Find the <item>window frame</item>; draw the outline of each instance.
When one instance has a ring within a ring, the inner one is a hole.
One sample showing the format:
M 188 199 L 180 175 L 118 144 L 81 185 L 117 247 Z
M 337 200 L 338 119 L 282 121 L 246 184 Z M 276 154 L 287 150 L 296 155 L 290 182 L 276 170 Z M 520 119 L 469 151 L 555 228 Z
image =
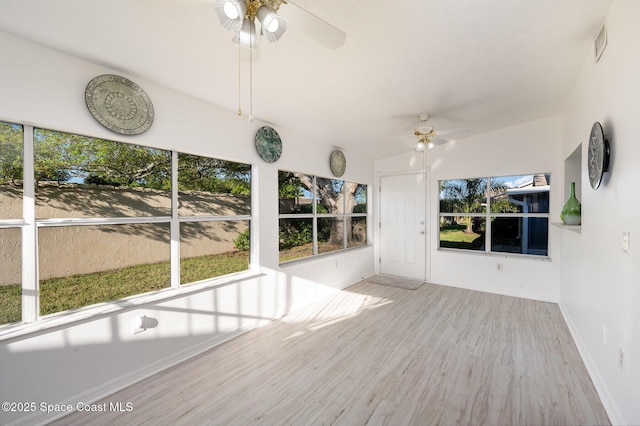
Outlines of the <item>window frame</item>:
M 548 211 L 535 213 L 528 212 L 508 213 L 491 211 L 492 198 L 495 198 L 491 193 L 491 180 L 508 177 L 521 176 L 529 176 L 542 175 L 551 176 L 550 172 L 544 173 L 532 173 L 501 175 L 485 176 L 477 178 L 464 178 L 442 179 L 438 180 L 438 220 L 436 224 L 438 237 L 437 242 L 437 250 L 449 252 L 460 252 L 468 254 L 480 254 L 505 257 L 517 257 L 522 258 L 548 260 L 550 259 L 549 246 L 549 235 L 551 226 L 550 205 Z M 492 230 L 493 219 L 499 218 L 539 218 L 547 220 L 546 241 L 546 254 L 522 253 L 504 251 L 493 251 Z M 442 190 L 442 183 L 448 181 L 463 181 L 471 179 L 486 179 L 485 183 L 483 211 L 466 213 L 460 212 L 442 212 L 441 198 Z M 441 224 L 443 218 L 480 218 L 484 220 L 485 225 L 483 250 L 479 250 L 441 246 Z M 551 198 L 551 186 L 549 182 L 548 196 L 550 204 Z
M 219 286 L 242 275 L 255 275 L 257 270 L 253 257 L 254 252 L 253 247 L 249 251 L 248 269 L 187 283 L 180 284 L 180 223 L 190 222 L 245 221 L 250 231 L 254 226 L 252 205 L 254 201 L 253 165 L 249 163 L 245 163 L 249 168 L 250 177 L 249 214 L 235 214 L 183 216 L 178 215 L 179 188 L 178 181 L 178 151 L 150 147 L 171 153 L 171 203 L 170 216 L 97 217 L 36 218 L 35 144 L 34 129 L 53 130 L 22 123 L 3 121 L 3 123 L 21 126 L 23 131 L 23 173 L 22 218 L 0 218 L 0 229 L 21 229 L 21 317 L 19 321 L 0 324 L 0 340 L 43 329 L 52 326 L 87 318 L 99 313 L 113 312 L 132 306 L 139 305 L 201 290 L 203 288 Z M 83 306 L 67 310 L 41 315 L 39 295 L 38 230 L 42 228 L 60 227 L 141 224 L 163 224 L 169 224 L 169 244 L 170 286 L 159 290 L 154 290 L 117 299 Z M 108 139 L 111 141 L 128 145 L 139 145 L 135 143 Z
M 369 185 L 339 178 L 331 178 L 288 170 L 279 169 L 278 173 L 288 173 L 306 175 L 312 177 L 312 187 L 309 191 L 311 194 L 311 203 L 312 209 L 311 213 L 282 213 L 278 212 L 278 232 L 280 229 L 280 221 L 283 219 L 311 219 L 312 223 L 312 254 L 310 255 L 284 261 L 280 260 L 281 249 L 278 250 L 279 256 L 279 265 L 284 265 L 311 260 L 320 257 L 344 252 L 369 246 L 370 244 L 368 229 L 367 224 L 367 236 L 365 244 L 349 247 L 348 240 L 348 232 L 347 219 L 351 218 L 364 217 L 367 222 L 369 217 Z M 318 206 L 319 202 L 317 179 L 323 179 L 333 181 L 337 180 L 342 182 L 341 194 L 345 193 L 347 183 L 365 186 L 367 198 L 365 213 L 361 213 L 347 212 L 346 205 L 346 198 L 343 194 L 342 201 L 341 213 L 318 213 Z M 342 220 L 342 248 L 324 252 L 319 252 L 318 229 L 318 221 L 325 218 L 334 219 L 338 219 Z

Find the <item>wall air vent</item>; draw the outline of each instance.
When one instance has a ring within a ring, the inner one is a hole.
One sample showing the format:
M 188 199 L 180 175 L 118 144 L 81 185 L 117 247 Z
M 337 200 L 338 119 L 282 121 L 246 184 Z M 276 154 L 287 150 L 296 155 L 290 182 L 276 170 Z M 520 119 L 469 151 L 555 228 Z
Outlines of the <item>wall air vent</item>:
M 607 45 L 607 41 L 606 22 L 604 22 L 600 28 L 597 34 L 594 39 L 594 56 L 595 62 L 598 62 L 601 56 Z

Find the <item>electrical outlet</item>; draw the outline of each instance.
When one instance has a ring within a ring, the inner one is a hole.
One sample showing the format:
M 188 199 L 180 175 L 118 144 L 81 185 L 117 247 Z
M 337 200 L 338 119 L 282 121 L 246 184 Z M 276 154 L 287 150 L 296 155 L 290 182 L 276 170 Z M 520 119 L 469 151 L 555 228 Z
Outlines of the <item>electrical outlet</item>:
M 501 263 L 497 263 L 496 266 L 496 270 L 499 271 L 503 271 L 503 264 Z
M 625 355 L 625 351 L 621 348 L 619 348 L 619 354 L 618 363 L 620 370 L 624 371 Z
M 623 250 L 624 252 L 628 252 L 630 247 L 630 232 L 626 231 L 628 232 L 623 232 Z

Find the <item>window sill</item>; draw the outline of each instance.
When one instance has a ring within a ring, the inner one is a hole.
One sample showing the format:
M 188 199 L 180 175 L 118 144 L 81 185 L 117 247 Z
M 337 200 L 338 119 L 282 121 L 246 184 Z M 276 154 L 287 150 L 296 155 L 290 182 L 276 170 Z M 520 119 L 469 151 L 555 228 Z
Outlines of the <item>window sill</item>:
M 370 243 L 360 246 L 348 248 L 320 254 L 305 257 L 286 261 L 282 262 L 278 262 L 280 267 L 284 267 L 301 263 L 304 263 L 336 255 L 344 254 L 349 252 L 371 247 Z
M 218 278 L 214 278 L 190 284 L 183 285 L 178 288 L 168 288 L 145 294 L 132 296 L 114 301 L 102 303 L 73 310 L 50 314 L 40 317 L 36 322 L 7 324 L 0 327 L 0 341 L 5 341 L 56 328 L 124 311 L 135 309 L 147 304 L 161 302 L 203 291 L 265 276 L 265 274 L 249 270 Z
M 480 256 L 498 258 L 510 258 L 526 260 L 539 261 L 551 262 L 552 260 L 550 256 L 520 254 L 514 253 L 508 253 L 477 251 L 461 249 L 442 248 L 438 248 L 437 251 L 447 253 L 463 253 L 461 254 Z
M 567 225 L 563 223 L 557 222 L 551 222 L 551 225 L 558 228 L 563 229 L 569 230 L 577 233 L 581 233 L 581 225 Z

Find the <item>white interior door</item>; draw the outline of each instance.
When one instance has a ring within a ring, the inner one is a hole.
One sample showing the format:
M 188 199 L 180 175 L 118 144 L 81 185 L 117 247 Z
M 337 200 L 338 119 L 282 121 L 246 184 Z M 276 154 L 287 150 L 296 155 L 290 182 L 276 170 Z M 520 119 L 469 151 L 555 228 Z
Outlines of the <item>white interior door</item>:
M 380 255 L 380 273 L 422 280 L 426 279 L 426 228 L 425 219 L 426 215 L 425 206 L 425 174 L 412 174 L 410 175 L 385 176 L 381 177 L 380 203 L 381 208 L 380 217 L 380 234 L 381 238 Z

